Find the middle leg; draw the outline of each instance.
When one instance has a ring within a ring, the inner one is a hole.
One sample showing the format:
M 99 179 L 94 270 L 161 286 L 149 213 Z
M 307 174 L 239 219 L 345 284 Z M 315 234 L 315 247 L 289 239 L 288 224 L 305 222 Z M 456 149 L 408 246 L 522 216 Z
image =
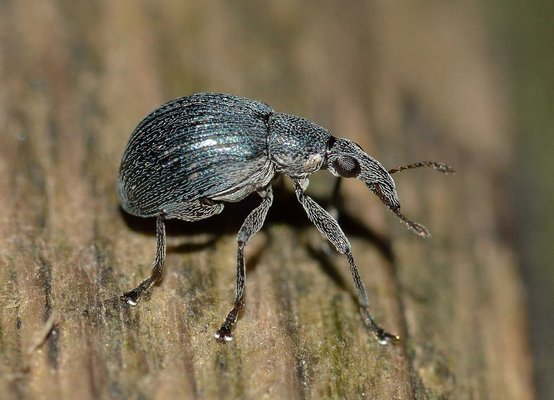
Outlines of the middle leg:
M 237 236 L 238 247 L 237 256 L 237 271 L 235 295 L 233 308 L 228 314 L 224 322 L 215 334 L 216 339 L 220 341 L 232 341 L 232 329 L 237 320 L 239 312 L 243 308 L 244 304 L 246 273 L 245 269 L 244 252 L 245 246 L 254 234 L 260 230 L 265 220 L 268 211 L 273 202 L 273 195 L 271 185 L 263 192 L 259 192 L 262 197 L 262 201 L 246 218 L 241 227 Z

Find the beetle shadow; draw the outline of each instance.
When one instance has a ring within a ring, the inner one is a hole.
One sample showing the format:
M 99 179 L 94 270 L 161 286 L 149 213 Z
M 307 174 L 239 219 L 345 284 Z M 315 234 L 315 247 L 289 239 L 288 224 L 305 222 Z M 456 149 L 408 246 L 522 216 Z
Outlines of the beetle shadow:
M 168 245 L 167 252 L 184 253 L 190 253 L 200 251 L 213 246 L 225 235 L 236 235 L 248 214 L 260 204 L 260 197 L 254 193 L 240 202 L 234 203 L 225 203 L 225 207 L 222 213 L 201 221 L 189 222 L 172 219 L 165 221 L 167 236 L 189 237 L 183 242 L 175 245 Z M 277 188 L 273 204 L 268 213 L 264 226 L 275 224 L 285 224 L 296 229 L 315 229 L 295 195 L 293 191 Z M 390 240 L 382 236 L 339 207 L 339 216 L 338 221 L 346 236 L 350 238 L 356 237 L 361 238 L 372 244 L 384 258 L 391 262 L 395 261 Z M 321 249 L 310 245 L 308 249 L 311 257 L 317 260 L 326 274 L 340 287 L 349 290 L 347 286 L 332 261 L 334 249 L 326 240 L 321 238 Z M 133 231 L 148 235 L 155 236 L 155 218 L 142 218 L 131 215 L 119 208 L 120 213 L 127 226 Z M 251 271 L 255 270 L 263 252 L 270 244 L 266 243 L 250 256 L 247 262 L 247 269 Z M 329 204 L 329 200 L 321 197 L 313 196 L 314 200 L 324 208 Z M 193 236 L 201 236 L 198 240 Z M 330 251 L 325 250 L 326 245 Z
M 362 224 L 350 215 L 345 213 L 339 206 L 338 221 L 346 236 L 350 238 L 355 237 L 362 238 L 373 245 L 379 252 L 382 257 L 392 264 L 394 263 L 394 255 L 391 242 L 386 238 L 379 235 L 374 231 Z M 337 265 L 334 261 L 337 256 L 344 257 L 334 249 L 331 243 L 323 239 L 317 244 L 312 242 L 308 246 L 308 252 L 309 256 L 316 260 L 325 274 L 341 289 L 349 293 L 354 302 L 358 301 L 357 293 L 353 292 L 351 288 L 339 271 Z M 361 265 L 357 264 L 359 270 Z
M 358 301 L 357 297 L 348 285 L 345 279 L 340 273 L 339 270 L 333 260 L 336 255 L 330 246 L 325 247 L 327 243 L 323 242 L 318 247 L 311 242 L 308 246 L 308 253 L 311 258 L 317 261 L 321 269 L 331 280 L 337 287 L 349 294 L 354 302 Z

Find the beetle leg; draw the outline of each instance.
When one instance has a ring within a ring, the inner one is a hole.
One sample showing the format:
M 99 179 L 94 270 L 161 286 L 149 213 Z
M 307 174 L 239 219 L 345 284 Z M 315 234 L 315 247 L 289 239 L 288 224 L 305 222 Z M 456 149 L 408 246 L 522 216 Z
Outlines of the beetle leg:
M 254 234 L 260 230 L 265 220 L 268 211 L 272 204 L 273 198 L 273 193 L 270 185 L 264 192 L 259 192 L 263 199 L 261 203 L 247 216 L 240 229 L 237 236 L 238 247 L 237 256 L 237 271 L 235 295 L 233 308 L 228 314 L 224 322 L 215 334 L 216 339 L 220 341 L 232 341 L 232 329 L 237 320 L 239 312 L 244 307 L 245 284 L 246 276 L 244 256 L 244 248 Z
M 357 291 L 360 310 L 363 320 L 366 325 L 374 334 L 380 344 L 386 344 L 392 341 L 396 341 L 400 338 L 383 330 L 375 321 L 371 315 L 369 309 L 369 304 L 366 290 L 360 275 L 351 251 L 350 243 L 335 219 L 323 208 L 312 199 L 304 193 L 303 189 L 299 183 L 295 181 L 296 190 L 295 190 L 297 198 L 304 208 L 309 218 L 320 232 L 336 247 L 337 251 L 346 256 L 350 265 L 350 269 Z
M 167 219 L 176 218 L 190 222 L 207 218 L 220 213 L 223 209 L 223 204 L 214 203 L 209 205 L 202 202 L 202 200 L 197 200 L 193 202 L 169 204 L 159 213 L 156 223 L 156 251 L 155 260 L 149 277 L 144 280 L 135 288 L 123 294 L 120 298 L 131 305 L 136 305 L 145 291 L 148 291 L 152 286 L 160 281 L 163 277 L 166 252 L 166 233 L 164 221 Z
M 144 280 L 135 288 L 123 294 L 121 297 L 124 301 L 131 305 L 136 305 L 140 299 L 143 293 L 151 288 L 153 284 L 157 282 L 162 277 L 166 251 L 166 233 L 164 219 L 165 221 L 165 213 L 161 212 L 158 216 L 156 222 L 156 252 L 155 259 L 150 276 Z
M 163 211 L 165 212 L 167 219 L 174 218 L 185 221 L 192 222 L 208 218 L 222 212 L 224 206 L 223 204 L 214 202 L 209 199 L 205 199 L 201 198 L 193 202 L 181 203 L 175 203 L 164 206 Z

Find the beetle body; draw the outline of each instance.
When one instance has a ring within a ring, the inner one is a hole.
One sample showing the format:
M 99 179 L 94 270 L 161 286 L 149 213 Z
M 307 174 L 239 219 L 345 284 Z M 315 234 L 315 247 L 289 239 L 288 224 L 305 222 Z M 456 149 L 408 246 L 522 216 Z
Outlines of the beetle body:
M 367 296 L 352 255 L 348 240 L 333 217 L 304 193 L 310 175 L 322 169 L 328 169 L 334 176 L 361 179 L 382 201 L 417 233 L 422 236 L 429 235 L 425 228 L 410 221 L 400 213 L 400 207 L 393 179 L 380 163 L 368 155 L 354 142 L 332 136 L 329 131 L 302 117 L 276 112 L 264 103 L 231 95 L 208 93 L 201 93 L 171 101 L 148 115 L 135 129 L 124 152 L 119 173 L 119 197 L 123 209 L 131 214 L 143 217 L 157 216 L 157 244 L 156 257 L 151 275 L 137 287 L 123 295 L 123 300 L 135 305 L 142 294 L 162 278 L 166 247 L 164 220 L 172 218 L 195 222 L 222 212 L 225 202 L 238 202 L 256 191 L 262 198 L 260 205 L 249 214 L 238 233 L 237 280 L 234 306 L 216 335 L 219 340 L 232 340 L 231 330 L 244 304 L 245 271 L 243 250 L 247 242 L 262 226 L 273 199 L 271 184 L 276 174 L 288 175 L 293 181 L 297 198 L 316 227 L 341 253 L 347 256 L 358 292 L 358 298 L 364 322 L 375 334 L 380 343 L 386 343 L 397 338 L 382 330 L 369 314 Z M 431 166 L 444 172 L 451 172 L 445 165 L 434 163 L 421 163 L 403 168 L 418 166 Z
M 320 169 L 331 135 L 328 131 L 301 117 L 275 112 L 267 105 L 256 101 L 234 96 L 204 93 L 178 99 L 164 105 L 144 119 L 133 132 L 122 159 L 119 181 L 119 194 L 122 207 L 131 214 L 143 217 L 156 216 L 164 207 L 200 199 L 227 202 L 236 202 L 267 186 L 276 173 L 284 173 L 292 177 L 304 177 Z

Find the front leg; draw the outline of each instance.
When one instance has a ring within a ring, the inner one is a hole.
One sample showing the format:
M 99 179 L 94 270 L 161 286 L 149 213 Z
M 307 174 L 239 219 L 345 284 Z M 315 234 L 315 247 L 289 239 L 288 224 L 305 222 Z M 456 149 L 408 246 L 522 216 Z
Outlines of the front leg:
M 237 236 L 238 247 L 237 256 L 237 275 L 234 305 L 232 309 L 228 314 L 223 324 L 215 334 L 216 339 L 223 342 L 232 340 L 232 329 L 238 318 L 238 314 L 244 305 L 245 285 L 246 277 L 244 255 L 244 248 L 254 234 L 260 230 L 265 220 L 268 211 L 272 204 L 273 196 L 271 185 L 268 189 L 260 193 L 263 198 L 261 203 L 247 216 L 241 227 Z
M 366 325 L 374 334 L 380 344 L 385 344 L 399 340 L 398 336 L 389 333 L 383 330 L 374 320 L 369 310 L 369 304 L 366 290 L 360 275 L 351 251 L 350 243 L 335 219 L 326 210 L 320 206 L 312 199 L 304 193 L 307 183 L 306 181 L 295 181 L 295 190 L 297 198 L 304 208 L 309 218 L 320 232 L 336 247 L 337 251 L 346 256 L 349 263 L 351 272 L 357 291 L 360 310 L 363 320 Z

